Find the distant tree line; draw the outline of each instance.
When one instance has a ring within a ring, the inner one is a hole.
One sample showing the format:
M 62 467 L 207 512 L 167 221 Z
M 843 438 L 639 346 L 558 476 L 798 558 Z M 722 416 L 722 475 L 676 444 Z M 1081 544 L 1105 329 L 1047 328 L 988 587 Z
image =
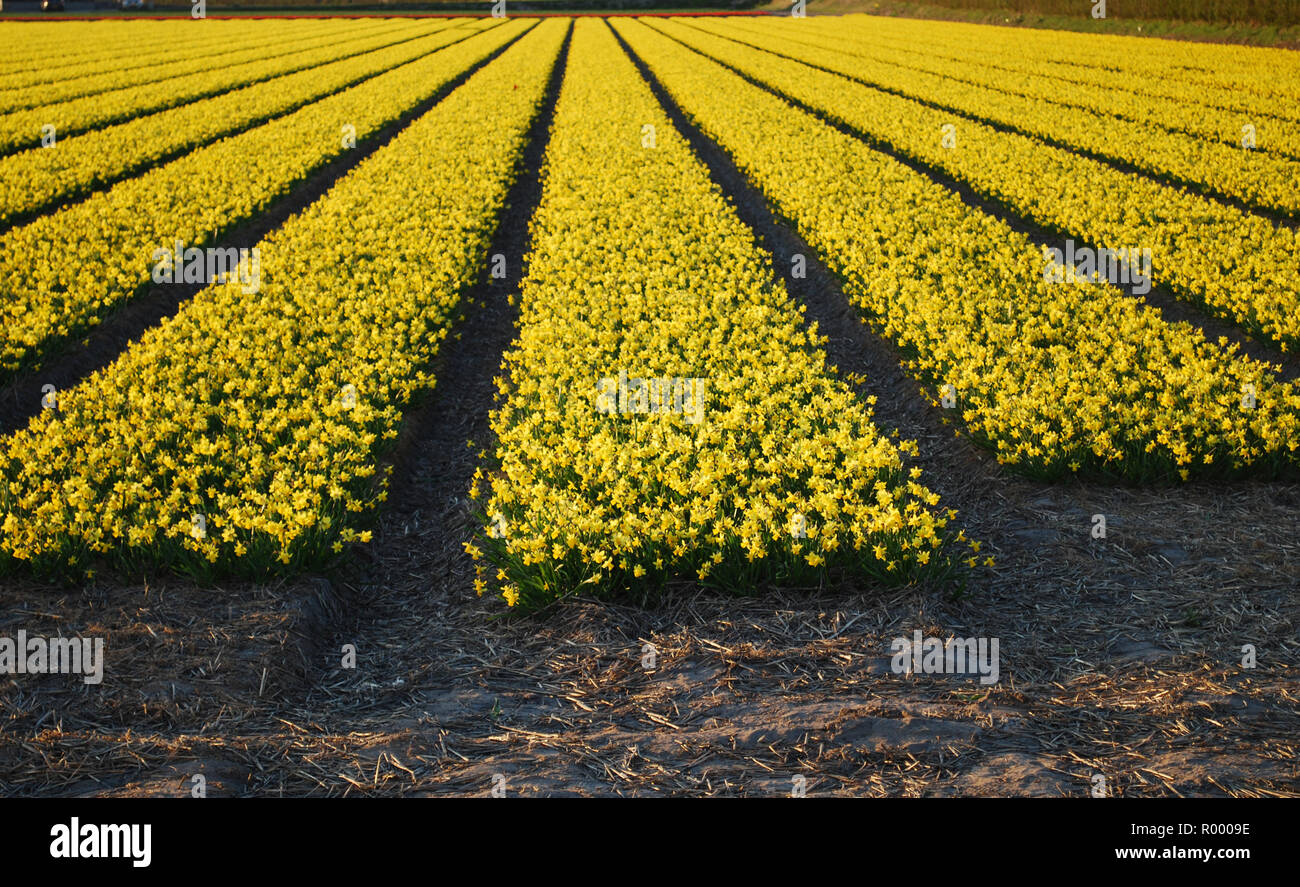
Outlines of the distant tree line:
M 491 9 L 494 0 L 207 0 L 207 8 L 213 10 L 259 9 L 347 9 L 360 12 L 381 10 L 388 8 L 410 11 L 424 10 L 446 12 L 472 11 L 485 12 Z M 598 10 L 621 11 L 664 9 L 750 9 L 767 0 L 506 0 L 508 9 L 515 12 L 557 10 Z M 158 7 L 180 7 L 189 5 L 183 0 L 155 0 Z

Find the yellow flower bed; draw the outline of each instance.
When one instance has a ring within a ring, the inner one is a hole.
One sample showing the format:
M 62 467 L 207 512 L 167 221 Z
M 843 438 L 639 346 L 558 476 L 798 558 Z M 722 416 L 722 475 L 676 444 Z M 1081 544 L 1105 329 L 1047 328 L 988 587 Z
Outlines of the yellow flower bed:
M 208 287 L 104 370 L 58 396 L 57 410 L 44 411 L 24 430 L 5 438 L 0 466 L 0 548 L 8 562 L 28 561 L 39 570 L 82 570 L 101 557 L 121 566 L 147 565 L 228 573 L 254 573 L 301 565 L 370 535 L 358 529 L 363 513 L 386 495 L 376 468 L 381 446 L 396 435 L 403 408 L 413 394 L 434 384 L 426 371 L 452 321 L 464 287 L 476 277 L 565 32 L 563 20 L 542 23 L 338 183 L 327 195 L 261 242 L 263 287 L 250 297 L 236 284 Z
M 314 40 L 317 46 L 270 58 L 256 57 L 241 64 L 225 66 L 180 77 L 13 111 L 0 117 L 0 153 L 41 146 L 42 126 L 51 125 L 60 138 L 110 123 L 177 106 L 260 80 L 313 67 L 338 58 L 348 52 L 363 52 L 389 45 L 408 36 L 415 36 L 435 29 L 427 23 L 392 29 L 376 35 L 368 31 L 363 38 L 339 44 L 338 34 Z
M 1022 135 L 1010 133 L 853 82 L 845 78 L 661 18 L 652 26 L 792 97 L 970 185 L 975 192 L 1006 205 L 1025 218 L 1098 247 L 1151 249 L 1154 282 L 1291 350 L 1300 342 L 1300 232 L 1211 200 L 1168 187 Z M 951 124 L 954 143 L 945 145 L 944 126 Z
M 831 19 L 807 19 L 804 35 L 831 35 L 863 47 L 887 47 L 915 59 L 959 61 L 962 80 L 975 78 L 1001 89 L 1030 92 L 1050 87 L 1044 98 L 1134 121 L 1195 135 L 1240 149 L 1241 124 L 1253 121 L 1260 128 L 1261 146 L 1300 158 L 1300 65 L 1293 50 L 1126 37 L 1117 49 L 1109 36 L 978 26 L 976 32 L 966 31 L 970 26 L 947 23 L 845 16 L 831 27 Z
M 920 468 L 906 469 L 898 448 L 874 428 L 869 413 L 827 367 L 818 336 L 809 333 L 769 262 L 668 119 L 603 22 L 578 19 L 546 156 L 543 198 L 532 222 L 529 273 L 522 285 L 520 335 L 506 357 L 501 399 L 490 420 L 498 443 L 477 474 L 471 495 L 482 504 L 486 538 L 466 547 L 479 561 L 479 593 L 493 581 L 508 604 L 535 607 L 576 591 L 644 593 L 676 575 L 744 592 L 764 581 L 813 582 L 833 565 L 895 583 L 952 568 L 942 541 L 949 516 L 933 509 L 939 498 L 919 483 Z
M 154 252 L 180 239 L 186 247 L 210 245 L 218 234 L 259 213 L 316 169 L 344 153 L 342 126 L 352 124 L 358 141 L 386 125 L 531 26 L 527 20 L 512 20 L 242 134 L 220 141 L 6 234 L 0 242 L 0 378 L 39 360 L 46 346 L 92 326 L 112 307 L 127 300 L 151 280 Z
M 925 382 L 938 406 L 943 385 L 956 395 L 955 409 L 974 438 L 996 449 L 1000 461 L 1048 478 L 1081 471 L 1142 481 L 1203 475 L 1295 473 L 1300 442 L 1300 395 L 1292 384 L 1281 384 L 1266 365 L 1237 355 L 1235 346 L 1214 345 L 1188 325 L 1174 325 L 1107 285 L 1045 282 L 1043 253 L 1024 236 L 964 204 L 958 197 L 902 164 L 821 122 L 638 22 L 620 20 L 615 27 L 652 69 L 687 114 L 726 150 L 775 207 L 846 282 L 846 291 L 874 327 L 908 356 L 910 371 Z
M 358 44 L 350 44 L 348 57 L 275 78 L 200 101 L 59 141 L 53 149 L 35 148 L 0 158 L 0 226 L 149 166 L 180 151 L 229 135 L 406 63 L 471 35 L 473 30 L 465 28 L 455 30 L 443 29 L 433 35 L 351 56 Z
M 1049 100 L 1241 148 L 1241 123 L 1263 124 L 1261 148 L 1300 158 L 1296 127 L 1300 121 L 1300 61 L 1293 50 L 1127 37 L 1125 46 L 1105 51 L 1107 42 L 1116 38 L 1093 34 L 1084 35 L 1047 32 L 981 26 L 976 44 L 944 22 L 919 40 L 916 27 L 920 22 L 847 16 L 839 29 L 829 29 L 821 19 L 805 32 L 810 37 L 818 32 L 866 49 L 867 45 L 932 61 L 957 62 L 966 67 L 965 79 L 1024 94 L 1041 95 Z
M 1226 129 L 1236 119 L 1236 143 L 1226 143 L 1167 129 L 1154 123 L 1128 121 L 1111 116 L 1110 110 L 1120 103 L 1121 96 L 1102 96 L 1092 104 L 1083 104 L 1080 97 L 1093 97 L 1097 88 L 1074 88 L 1060 81 L 1019 76 L 966 61 L 955 62 L 917 52 L 887 51 L 840 36 L 841 30 L 817 37 L 801 32 L 787 20 L 754 24 L 707 22 L 704 29 L 786 55 L 920 101 L 933 103 L 1072 149 L 1086 151 L 1160 177 L 1185 182 L 1246 203 L 1253 208 L 1300 217 L 1300 161 L 1267 151 L 1278 132 L 1264 117 L 1254 120 L 1258 150 L 1243 150 L 1241 128 L 1251 118 L 1189 104 L 1172 107 L 1168 100 L 1125 95 L 1122 107 L 1141 107 L 1144 101 L 1177 114 L 1178 120 L 1205 113 Z
M 176 79 L 218 70 L 224 74 L 226 69 L 258 62 L 265 64 L 279 57 L 316 49 L 338 47 L 356 39 L 373 39 L 376 35 L 410 33 L 411 29 L 388 22 L 378 25 L 364 25 L 352 33 L 333 27 L 318 27 L 305 34 L 290 28 L 283 20 L 267 22 L 263 30 L 247 32 L 237 43 L 228 43 L 230 35 L 218 42 L 207 41 L 189 46 L 169 58 L 149 66 L 133 66 L 119 58 L 97 62 L 93 70 L 80 74 L 80 67 L 65 69 L 58 78 L 47 81 L 37 75 L 16 88 L 0 88 L 0 113 L 54 104 L 88 96 L 120 90 L 133 90 L 165 80 L 184 89 L 184 82 Z M 175 19 L 172 32 L 183 38 L 186 22 Z
M 216 42 L 245 39 L 260 23 L 249 20 L 212 18 L 188 22 L 198 27 L 177 31 L 177 20 L 163 21 L 134 18 L 117 20 L 101 19 L 50 21 L 0 21 L 0 60 L 0 88 L 17 88 L 36 82 L 53 82 L 67 76 L 83 76 L 102 72 L 104 64 L 148 64 Z M 303 20 L 317 25 L 320 20 Z

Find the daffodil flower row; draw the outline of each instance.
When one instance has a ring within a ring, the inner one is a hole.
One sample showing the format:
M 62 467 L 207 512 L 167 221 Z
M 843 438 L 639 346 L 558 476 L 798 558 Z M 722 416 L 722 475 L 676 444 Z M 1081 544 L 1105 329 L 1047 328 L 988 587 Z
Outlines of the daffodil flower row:
M 1125 48 L 1106 53 L 1105 48 L 1112 38 L 1097 34 L 1061 36 L 1061 32 L 976 26 L 910 20 L 846 15 L 829 28 L 830 20 L 810 19 L 804 33 L 839 37 L 862 46 L 885 47 L 909 54 L 911 58 L 944 59 L 961 63 L 964 80 L 975 76 L 998 88 L 1015 89 L 1032 84 L 1052 85 L 1056 100 L 1129 119 L 1154 123 L 1176 131 L 1191 132 L 1240 147 L 1240 134 L 1229 127 L 1241 114 L 1257 122 L 1276 118 L 1293 128 L 1300 119 L 1300 67 L 1292 50 L 1252 47 L 1227 47 L 1208 43 L 1167 41 L 1149 38 L 1125 38 Z M 1189 107 L 1205 128 L 1191 129 L 1183 111 Z
M 1013 71 L 1020 62 L 1032 73 L 1047 72 L 1063 80 L 1230 109 L 1237 108 L 1300 120 L 1300 111 L 1286 103 L 1300 101 L 1300 61 L 1290 49 L 1090 33 L 1081 33 L 857 15 L 841 16 L 842 32 L 908 43 L 963 58 L 1004 65 Z
M 109 367 L 57 396 L 57 405 L 3 441 L 0 481 L 0 554 L 11 569 L 24 563 L 38 571 L 82 571 L 101 561 L 120 567 L 167 567 L 226 574 L 259 574 L 274 569 L 293 569 L 368 536 L 365 512 L 385 497 L 385 473 L 378 468 L 383 447 L 396 436 L 404 407 L 413 395 L 432 386 L 429 366 L 457 313 L 462 293 L 484 266 L 484 255 L 564 36 L 565 22 L 552 20 L 539 25 L 260 244 L 262 288 L 249 296 L 236 283 L 205 288 L 173 318 L 152 329 Z
M 1092 247 L 1150 249 L 1154 280 L 1180 296 L 1269 339 L 1288 351 L 1300 343 L 1300 232 L 1202 196 L 1191 194 L 1019 134 L 1005 131 L 866 86 L 840 76 L 662 18 L 652 25 L 686 44 L 859 131 L 905 155 L 947 173 L 981 195 L 1050 230 L 1060 231 Z M 806 54 L 790 43 L 787 54 Z
M 521 293 L 519 337 L 506 356 L 499 402 L 490 419 L 497 443 L 477 473 L 471 494 L 482 505 L 485 538 L 467 548 L 479 561 L 478 590 L 496 589 L 508 604 L 536 607 L 573 592 L 642 593 L 678 576 L 745 592 L 766 581 L 812 582 L 834 564 L 893 583 L 950 565 L 943 542 L 949 516 L 933 509 L 939 500 L 904 465 L 899 449 L 873 427 L 869 412 L 827 366 L 819 338 L 807 328 L 764 254 L 669 120 L 604 22 L 578 19 L 545 160 L 544 191 L 530 228 L 532 245 Z
M 1156 176 L 1241 201 L 1253 208 L 1300 218 L 1300 161 L 1266 151 L 1277 131 L 1277 122 L 1220 110 L 1208 112 L 1223 129 L 1236 133 L 1234 144 L 1168 130 L 1162 125 L 1124 120 L 1110 114 L 1118 99 L 1104 95 L 1087 104 L 1074 100 L 1074 92 L 1057 81 L 1021 77 L 965 61 L 953 62 L 920 54 L 885 51 L 836 35 L 808 38 L 783 19 L 776 24 L 704 23 L 703 29 L 798 58 L 872 86 L 978 118 L 1045 141 L 1124 164 Z M 1241 143 L 1244 126 L 1260 150 L 1246 150 Z M 1084 97 L 1094 98 L 1097 88 L 1076 90 Z M 1123 107 L 1132 108 L 1143 101 L 1131 95 Z M 1146 99 L 1151 104 L 1168 109 L 1168 100 Z M 1188 109 L 1180 107 L 1175 112 L 1179 120 L 1187 119 Z M 1300 122 L 1292 124 L 1300 133 Z
M 128 300 L 151 281 L 155 251 L 180 240 L 188 247 L 200 247 L 265 209 L 315 170 L 349 150 L 343 128 L 359 140 L 389 124 L 530 27 L 528 20 L 510 20 L 253 129 L 217 142 L 7 233 L 0 243 L 0 377 L 38 362 L 47 346 L 95 325 L 113 307 Z
M 1194 475 L 1295 474 L 1300 443 L 1300 392 L 1277 379 L 1270 367 L 1239 355 L 1235 346 L 1209 343 L 1191 326 L 1170 323 L 1109 285 L 1077 281 L 1048 282 L 1042 250 L 1005 224 L 971 208 L 946 189 L 891 157 L 870 148 L 639 22 L 621 21 L 615 27 L 652 69 L 686 114 L 725 149 L 774 206 L 845 281 L 846 293 L 880 335 L 898 345 L 935 405 L 952 409 L 974 439 L 994 449 L 1001 462 L 1050 479 L 1077 472 L 1137 481 L 1186 479 Z
M 372 37 L 382 33 L 409 30 L 389 21 L 376 25 L 365 25 L 350 32 L 328 27 L 318 27 L 304 34 L 285 27 L 283 22 L 271 22 L 265 30 L 249 32 L 233 47 L 225 41 L 198 45 L 160 63 L 144 67 L 120 65 L 115 60 L 99 62 L 94 71 L 82 76 L 67 71 L 55 81 L 43 82 L 35 78 L 20 87 L 0 90 L 0 113 L 8 113 L 20 109 L 55 105 L 69 100 L 120 90 L 135 90 L 148 85 L 260 61 L 267 62 L 277 57 L 340 44 L 359 37 Z M 177 20 L 176 33 L 181 36 L 185 22 Z
M 105 64 L 148 64 L 216 42 L 240 40 L 255 32 L 264 22 L 236 19 L 209 18 L 190 22 L 137 19 L 93 19 L 46 22 L 32 20 L 0 23 L 0 31 L 10 38 L 0 42 L 0 88 L 22 87 L 32 82 L 51 82 L 66 76 L 83 76 L 100 72 Z M 305 24 L 319 24 L 319 20 L 304 20 Z M 184 31 L 178 25 L 193 25 Z
M 46 148 L 42 140 L 52 126 L 55 139 L 69 136 L 105 125 L 174 107 L 256 82 L 335 61 L 346 55 L 366 52 L 448 27 L 447 23 L 420 20 L 375 34 L 368 29 L 361 38 L 340 40 L 338 33 L 315 39 L 317 46 L 270 58 L 254 58 L 241 64 L 226 66 L 171 79 L 14 111 L 0 115 L 0 153 L 35 147 Z
M 154 165 L 158 161 L 253 126 L 430 53 L 473 34 L 472 29 L 440 30 L 436 33 L 282 76 L 196 102 L 62 140 L 52 148 L 34 148 L 0 158 L 0 225 L 8 224 Z

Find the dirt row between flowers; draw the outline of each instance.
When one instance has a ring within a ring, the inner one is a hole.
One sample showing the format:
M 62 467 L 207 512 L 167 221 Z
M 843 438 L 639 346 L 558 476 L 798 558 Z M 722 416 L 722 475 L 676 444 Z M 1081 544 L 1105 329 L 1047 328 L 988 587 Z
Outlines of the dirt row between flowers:
M 106 587 L 64 592 L 33 586 L 0 591 L 1 635 L 79 630 L 108 637 L 109 670 L 99 689 L 66 675 L 0 682 L 0 794 L 187 795 L 201 773 L 209 795 L 790 795 L 1090 795 L 1100 773 L 1110 795 L 1299 795 L 1294 516 L 1300 497 L 1297 484 L 1192 485 L 1170 490 L 1043 484 L 1007 475 L 986 452 L 953 434 L 900 368 L 898 355 L 868 331 L 816 255 L 771 213 L 721 152 L 667 107 L 781 271 L 795 251 L 808 257 L 809 277 L 785 282 L 819 327 L 838 372 L 861 374 L 860 396 L 877 395 L 877 423 L 919 442 L 926 483 L 960 511 L 958 521 L 997 558 L 997 567 L 973 572 L 965 597 L 931 586 L 884 590 L 846 583 L 724 597 L 684 583 L 669 587 L 654 609 L 577 598 L 536 617 L 500 618 L 501 602 L 474 596 L 472 564 L 462 547 L 477 527 L 464 497 L 479 449 L 491 443 L 487 418 L 502 353 L 514 334 L 516 311 L 508 302 L 526 271 L 527 223 L 541 191 L 538 172 L 557 85 L 553 84 L 492 250 L 507 255 L 508 280 L 479 283 L 466 321 L 442 349 L 435 389 L 415 411 L 400 442 L 391 494 L 366 555 L 360 549 L 328 576 L 270 588 Z M 895 673 L 890 642 L 914 633 L 1000 639 L 1000 681 L 989 686 L 972 677 Z M 1095 513 L 1107 515 L 1107 539 L 1090 537 Z M 1257 647 L 1256 668 L 1241 667 L 1243 644 Z M 317 600 L 310 620 L 286 601 Z M 345 643 L 356 647 L 356 669 L 341 667 Z

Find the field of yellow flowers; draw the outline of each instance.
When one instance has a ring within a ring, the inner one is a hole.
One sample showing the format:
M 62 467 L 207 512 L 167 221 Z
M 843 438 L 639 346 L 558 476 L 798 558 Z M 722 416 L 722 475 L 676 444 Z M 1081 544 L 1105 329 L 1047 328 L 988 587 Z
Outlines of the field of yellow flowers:
M 134 295 L 151 280 L 153 250 L 176 239 L 189 248 L 207 247 L 222 233 L 262 210 L 312 172 L 349 149 L 344 128 L 357 140 L 388 124 L 527 29 L 527 22 L 511 21 L 470 35 L 436 34 L 405 63 L 389 58 L 395 66 L 350 88 L 212 144 L 4 233 L 0 240 L 0 315 L 5 325 L 0 337 L 0 378 L 27 365 L 38 364 L 46 347 L 96 324 L 105 311 Z M 94 261 L 66 262 L 64 242 Z M 79 155 L 75 139 L 49 149 Z M 93 156 L 92 163 L 106 163 L 103 153 Z
M 806 582 L 809 567 L 848 561 L 858 572 L 888 580 L 908 578 L 937 558 L 947 517 L 937 511 L 938 497 L 918 483 L 920 468 L 905 472 L 900 453 L 871 423 L 870 414 L 833 375 L 773 272 L 604 24 L 580 20 L 575 29 L 569 73 L 559 98 L 547 159 L 545 188 L 533 225 L 533 253 L 523 286 L 519 340 L 505 360 L 504 402 L 492 418 L 498 444 L 486 467 L 487 550 L 472 552 L 497 566 L 507 602 L 538 604 L 587 586 L 623 588 L 688 570 L 700 580 L 737 588 L 771 579 Z
M 846 16 L 842 18 L 484 18 L 25 22 L 0 24 L 0 173 L 0 400 L 17 402 L 0 425 L 0 571 L 80 580 L 102 571 L 174 570 L 207 577 L 285 575 L 339 561 L 366 544 L 390 491 L 391 457 L 413 408 L 438 382 L 444 343 L 480 305 L 466 295 L 521 268 L 516 284 L 485 290 L 515 310 L 512 344 L 478 369 L 498 390 L 466 494 L 475 590 L 529 609 L 578 593 L 642 596 L 681 580 L 726 589 L 816 585 L 832 574 L 883 584 L 967 582 L 996 564 L 926 478 L 923 445 L 875 422 L 876 397 L 914 398 L 937 429 L 970 438 L 1000 470 L 1048 484 L 1182 485 L 1296 478 L 1300 461 L 1300 234 L 1300 59 L 1280 51 Z M 814 260 L 830 271 L 845 304 L 906 370 L 912 391 L 881 390 L 838 369 L 792 288 Z M 707 138 L 810 254 L 779 263 L 690 139 Z M 539 150 L 538 199 L 514 252 L 492 252 L 526 150 Z M 101 348 L 105 357 L 67 386 L 41 384 L 64 361 Z M 213 278 L 210 251 L 241 249 L 237 274 Z M 288 220 L 246 244 L 240 233 L 289 205 Z M 174 316 L 148 313 L 175 286 L 186 285 Z
M 1092 469 L 1150 480 L 1152 475 L 1231 472 L 1292 462 L 1300 436 L 1300 392 L 1275 377 L 1269 367 L 1206 340 L 1198 331 L 1170 324 L 1117 289 L 1077 280 L 1054 284 L 1044 280 L 1042 250 L 1005 224 L 971 209 L 928 178 L 803 113 L 644 24 L 619 22 L 618 29 L 659 76 L 678 103 L 732 155 L 782 213 L 846 280 L 847 293 L 878 328 L 910 358 L 909 367 L 927 384 L 937 405 L 946 387 L 970 432 L 995 447 L 1000 460 L 1049 477 Z M 1253 409 L 1240 406 L 1245 391 L 1256 392 Z
M 302 70 L 286 69 L 276 58 L 258 63 L 254 81 L 219 94 L 206 101 L 184 104 L 169 110 L 160 108 L 79 134 L 77 129 L 56 126 L 56 136 L 68 139 L 57 153 L 35 147 L 4 156 L 0 176 L 0 224 L 5 224 L 117 180 L 171 157 L 277 116 L 431 52 L 468 35 L 467 31 L 452 31 L 445 25 L 436 29 L 450 33 L 415 40 L 409 27 L 401 34 L 329 46 L 313 60 L 299 59 Z M 250 82 L 248 76 L 237 75 L 230 83 Z M 95 92 L 112 90 L 96 85 Z
M 395 435 L 404 403 L 434 382 L 426 370 L 454 317 L 461 288 L 474 274 L 563 35 L 564 25 L 553 20 L 536 27 L 307 210 L 261 243 L 261 289 L 251 298 L 237 280 L 204 289 L 171 320 L 150 331 L 111 366 L 56 396 L 57 404 L 5 441 L 3 545 L 8 558 L 77 568 L 104 554 L 128 564 L 161 561 L 194 569 L 220 560 L 225 567 L 284 565 L 370 534 L 353 530 L 351 516 L 383 501 L 385 491 L 373 481 L 378 446 Z M 492 43 L 446 56 L 441 65 L 410 74 L 400 67 L 382 84 L 346 110 L 356 115 L 398 111 L 406 89 L 429 90 Z
M 866 60 L 833 51 L 761 37 L 730 38 L 739 26 L 669 22 L 655 26 L 707 57 L 861 132 L 875 143 L 957 178 L 982 196 L 1006 205 L 1023 218 L 1095 246 L 1119 248 L 1143 245 L 1153 253 L 1152 277 L 1179 295 L 1274 341 L 1286 351 L 1300 347 L 1300 235 L 1293 224 L 1279 225 L 1264 216 L 1041 140 L 1028 123 L 1011 130 L 997 120 L 1000 112 L 978 101 L 973 105 L 945 94 L 924 92 L 922 74 L 907 78 L 923 94 L 920 100 L 895 92 L 895 84 L 870 81 L 872 66 Z M 1238 147 L 1237 170 L 1249 169 L 1255 151 L 1280 154 L 1261 122 L 1253 148 Z M 1284 160 L 1273 167 L 1273 187 L 1292 195 L 1300 166 Z M 1132 129 L 1132 124 L 1099 120 L 1090 128 L 1114 145 Z M 1198 181 L 1214 183 L 1217 161 L 1199 163 Z M 1044 115 L 1078 115 L 1061 107 L 1042 106 Z M 1060 136 L 1071 126 L 1039 122 Z M 1258 170 L 1258 176 L 1267 186 L 1269 172 Z

